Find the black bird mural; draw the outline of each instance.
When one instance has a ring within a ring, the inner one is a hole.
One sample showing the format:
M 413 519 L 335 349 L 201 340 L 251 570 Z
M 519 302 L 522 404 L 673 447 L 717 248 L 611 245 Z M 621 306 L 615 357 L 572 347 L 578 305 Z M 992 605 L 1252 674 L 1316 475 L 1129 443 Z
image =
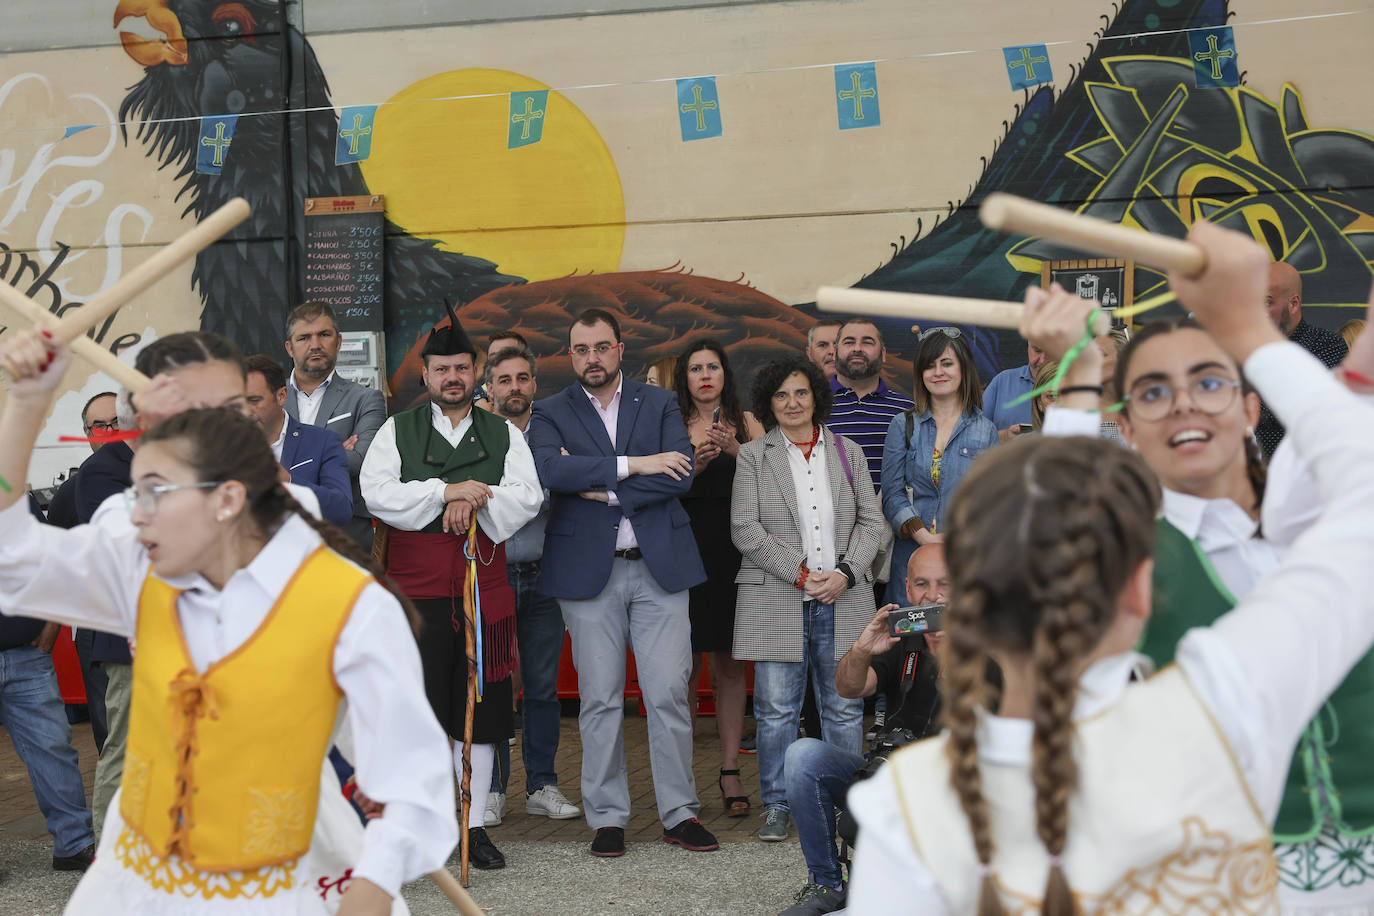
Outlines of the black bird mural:
M 243 196 L 254 209 L 251 219 L 197 257 L 192 280 L 203 304 L 201 327 L 231 337 L 248 352 L 281 353 L 283 317 L 301 298 L 305 198 L 371 194 L 357 165 L 334 165 L 337 124 L 325 75 L 308 41 L 281 16 L 290 5 L 271 0 L 119 0 L 113 17 L 126 53 L 145 68 L 143 78 L 129 90 L 119 109 L 126 143 L 130 124 L 162 169 L 174 169 L 186 213 L 200 219 L 234 197 Z M 388 365 L 396 366 L 418 335 L 431 329 L 445 297 L 462 303 L 523 279 L 502 274 L 490 260 L 442 250 L 434 241 L 414 237 L 387 221 L 385 253 Z M 200 117 L 227 114 L 240 116 L 220 175 L 198 174 L 196 167 Z
M 1027 93 L 1010 120 L 1002 122 L 1003 138 L 983 161 L 982 175 L 961 202 L 950 201 L 947 213 L 894 244 L 891 260 L 857 283 L 856 287 L 1019 301 L 1028 285 L 1040 283 L 1040 262 L 1086 256 L 1050 242 L 988 230 L 978 221 L 977 207 L 990 192 L 1007 191 L 1115 222 L 1132 222 L 1152 232 L 1183 237 L 1194 219 L 1203 218 L 1252 235 L 1304 274 L 1304 305 L 1360 303 L 1368 293 L 1374 249 L 1374 197 L 1367 179 L 1374 170 L 1374 139 L 1349 130 L 1309 126 L 1297 87 L 1285 85 L 1278 103 L 1244 87 L 1243 54 L 1239 89 L 1197 88 L 1187 30 L 1226 25 L 1231 15 L 1224 0 L 1126 0 L 1112 18 L 1106 15 L 1085 60 L 1068 74 L 1056 73 L 1061 91 L 1044 84 Z M 1015 334 L 968 328 L 981 374 L 1025 361 L 1024 343 Z M 908 321 L 887 321 L 889 349 L 908 359 L 914 346 Z M 1138 299 L 1164 289 L 1164 274 L 1136 265 L 1134 294 Z M 1347 318 L 1342 309 L 1305 309 L 1306 320 L 1331 326 Z

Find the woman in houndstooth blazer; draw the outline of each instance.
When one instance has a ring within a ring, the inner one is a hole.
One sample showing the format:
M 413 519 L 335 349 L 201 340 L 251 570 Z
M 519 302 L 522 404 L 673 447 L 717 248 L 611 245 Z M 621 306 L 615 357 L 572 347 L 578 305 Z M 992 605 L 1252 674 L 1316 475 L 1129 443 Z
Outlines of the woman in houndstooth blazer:
M 858 445 L 824 428 L 831 404 L 831 389 L 821 372 L 806 359 L 799 357 L 767 364 L 757 373 L 752 392 L 753 411 L 767 433 L 740 447 L 732 494 L 731 535 L 742 555 L 733 648 L 735 659 L 755 661 L 754 709 L 758 725 L 758 756 L 765 822 L 758 835 L 766 841 L 786 838 L 788 817 L 782 765 L 787 748 L 796 738 L 809 667 L 826 742 L 857 754 L 862 752 L 862 701 L 841 699 L 835 689 L 835 667 L 875 612 L 871 566 L 880 546 L 885 523 Z

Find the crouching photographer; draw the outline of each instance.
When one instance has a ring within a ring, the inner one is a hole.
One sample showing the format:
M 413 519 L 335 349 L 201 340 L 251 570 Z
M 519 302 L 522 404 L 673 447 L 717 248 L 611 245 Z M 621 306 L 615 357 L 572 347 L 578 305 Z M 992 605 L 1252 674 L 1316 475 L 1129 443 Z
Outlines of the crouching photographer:
M 886 727 L 874 736 L 870 757 L 873 762 L 813 738 L 803 738 L 789 746 L 784 765 L 787 798 L 811 878 L 798 895 L 796 904 L 783 912 L 783 916 L 805 916 L 835 912 L 845 905 L 845 890 L 836 843 L 836 806 L 842 806 L 848 788 L 866 767 L 875 767 L 895 748 L 938 731 L 939 698 L 937 653 L 942 632 L 919 632 L 897 637 L 892 629 L 905 629 L 895 618 L 896 604 L 881 608 L 837 666 L 835 678 L 839 696 L 846 698 L 868 697 L 882 690 L 887 700 Z M 915 606 L 942 605 L 949 587 L 942 544 L 931 543 L 921 546 L 909 559 L 905 583 L 908 602 Z

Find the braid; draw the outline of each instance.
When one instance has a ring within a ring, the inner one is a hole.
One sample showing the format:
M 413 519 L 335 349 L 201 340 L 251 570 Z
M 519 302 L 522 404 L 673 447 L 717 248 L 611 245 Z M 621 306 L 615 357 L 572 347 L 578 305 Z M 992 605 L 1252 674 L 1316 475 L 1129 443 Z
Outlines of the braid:
M 1247 477 L 1254 492 L 1255 500 L 1254 508 L 1258 509 L 1262 503 L 1267 481 L 1267 464 L 1259 445 L 1252 434 L 1246 437 L 1244 444 Z
M 1071 916 L 1078 911 L 1059 859 L 1067 843 L 1068 801 L 1078 782 L 1078 769 L 1072 746 L 1074 731 L 1072 715 L 1076 697 L 1079 662 L 1091 650 L 1102 633 L 1097 610 L 1108 597 L 1102 594 L 1097 575 L 1097 538 L 1092 529 L 1093 502 L 1084 499 L 1069 510 L 1066 525 L 1070 533 L 1054 547 L 1038 570 L 1041 621 L 1031 648 L 1036 688 L 1032 709 L 1033 725 L 1031 779 L 1034 787 L 1037 834 L 1052 860 L 1041 907 L 1045 916 Z
M 991 875 L 992 838 L 978 764 L 975 728 L 978 709 L 988 701 L 984 664 L 990 651 L 1012 662 L 1027 659 L 1032 670 L 1031 718 L 1034 727 L 1030 778 L 1035 792 L 1036 832 L 1052 861 L 1041 905 L 1046 916 L 1073 916 L 1078 910 L 1060 860 L 1067 845 L 1069 801 L 1079 782 L 1073 750 L 1073 715 L 1079 674 L 1116 617 L 1117 598 L 1153 548 L 1153 519 L 1159 503 L 1159 484 L 1137 455 L 1100 439 L 1058 438 L 1022 439 L 981 458 L 959 489 L 950 510 L 946 551 L 953 579 L 948 625 L 945 720 L 952 785 L 958 794 L 983 872 L 978 908 L 981 916 L 1000 916 L 1003 908 Z
M 951 786 L 956 792 L 970 828 L 976 854 L 983 871 L 979 895 L 978 916 L 1003 916 L 1003 908 L 993 880 L 990 866 L 994 850 L 988 807 L 983 795 L 976 737 L 977 716 L 986 699 L 985 674 L 987 659 L 977 635 L 980 628 L 984 595 L 976 587 L 960 595 L 956 609 L 952 605 L 946 647 L 946 670 L 943 680 L 945 695 L 944 713 Z
M 312 528 L 321 538 L 327 547 L 370 573 L 398 602 L 413 633 L 419 634 L 421 619 L 411 600 L 407 597 L 374 559 L 360 548 L 354 540 L 337 527 L 308 513 L 284 486 L 278 486 L 261 495 L 257 503 L 263 507 L 263 513 L 279 519 L 287 513 L 294 514 Z

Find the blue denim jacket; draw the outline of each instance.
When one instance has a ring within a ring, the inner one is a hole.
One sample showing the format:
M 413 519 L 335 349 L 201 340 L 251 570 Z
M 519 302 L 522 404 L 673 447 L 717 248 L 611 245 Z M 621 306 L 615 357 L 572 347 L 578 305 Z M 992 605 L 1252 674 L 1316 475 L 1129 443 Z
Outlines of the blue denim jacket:
M 884 514 L 897 533 L 909 518 L 918 516 L 928 528 L 933 521 L 942 521 L 950 497 L 976 457 L 998 442 L 997 428 L 975 407 L 973 412 L 960 418 L 943 452 L 940 482 L 938 488 L 929 474 L 937 431 L 936 422 L 929 412 L 913 418 L 913 433 L 909 443 L 906 436 L 906 413 L 896 415 L 890 424 L 884 445 L 881 494 Z

